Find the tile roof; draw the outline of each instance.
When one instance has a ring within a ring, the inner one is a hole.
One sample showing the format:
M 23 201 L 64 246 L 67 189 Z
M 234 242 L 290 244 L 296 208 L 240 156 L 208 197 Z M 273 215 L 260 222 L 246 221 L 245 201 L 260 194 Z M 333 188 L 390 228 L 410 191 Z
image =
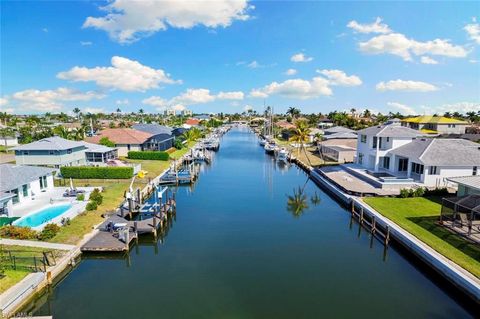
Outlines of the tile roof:
M 28 166 L 9 164 L 0 164 L 0 192 L 3 192 L 12 190 L 37 179 L 41 176 L 51 174 L 56 170 L 51 168 L 35 166 Z
M 426 138 L 412 140 L 412 142 L 392 150 L 389 153 L 409 158 L 414 160 L 419 163 L 430 166 L 480 166 L 480 145 L 471 141 L 460 139 L 444 139 L 436 138 L 432 139 Z
M 447 178 L 447 180 L 448 180 L 455 183 L 464 185 L 468 187 L 480 190 L 480 175 L 472 176 L 474 175 L 470 176 L 463 176 Z
M 369 127 L 361 130 L 357 131 L 358 134 L 362 134 L 371 136 L 384 137 L 412 138 L 418 137 L 423 135 L 419 131 L 408 128 L 403 126 L 393 125 L 382 125 Z
M 25 151 L 30 150 L 65 150 L 84 146 L 82 142 L 69 140 L 57 136 L 53 136 L 36 141 L 31 143 L 18 146 L 13 148 L 13 150 Z
M 188 119 L 187 119 L 185 123 L 185 124 L 190 125 L 198 125 L 200 124 L 200 120 L 196 119 L 190 119 L 192 118 Z
M 87 142 L 98 144 L 101 138 L 106 137 L 111 141 L 116 144 L 142 144 L 146 142 L 153 134 L 129 128 L 109 128 L 102 130 L 96 135 L 85 139 L 86 143 Z

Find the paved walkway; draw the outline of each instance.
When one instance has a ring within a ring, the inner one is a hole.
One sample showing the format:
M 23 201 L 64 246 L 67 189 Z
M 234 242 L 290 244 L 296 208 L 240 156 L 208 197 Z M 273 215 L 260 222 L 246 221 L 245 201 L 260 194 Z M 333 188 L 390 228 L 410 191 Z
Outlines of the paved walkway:
M 21 246 L 36 247 L 49 249 L 64 250 L 71 250 L 77 247 L 73 245 L 71 245 L 45 242 L 35 241 L 26 240 L 4 239 L 0 239 L 0 244 L 5 245 L 16 245 Z

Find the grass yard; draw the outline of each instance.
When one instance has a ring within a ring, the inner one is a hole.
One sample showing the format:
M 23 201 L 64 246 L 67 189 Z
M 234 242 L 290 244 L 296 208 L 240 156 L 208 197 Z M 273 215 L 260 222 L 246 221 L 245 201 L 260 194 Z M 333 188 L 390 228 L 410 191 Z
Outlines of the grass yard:
M 480 278 L 480 248 L 479 246 L 469 242 L 436 223 L 439 219 L 441 208 L 441 198 L 437 197 L 397 198 L 392 198 L 370 197 L 363 200 L 380 213 L 394 222 L 443 255 L 469 271 L 476 276 Z
M 188 142 L 186 146 L 180 150 L 176 150 L 176 151 L 171 153 L 170 156 L 171 159 L 177 159 L 179 158 L 188 152 L 190 149 L 192 147 L 197 143 L 193 141 L 192 142 Z
M 2 263 L 3 277 L 0 278 L 0 293 L 2 293 L 15 284 L 22 280 L 25 276 L 34 271 L 35 270 L 28 268 L 34 265 L 33 256 L 37 257 L 41 259 L 43 257 L 42 252 L 47 250 L 43 248 L 6 245 L 0 245 L 0 258 Z M 18 269 L 13 269 L 9 258 L 8 251 L 17 258 Z M 64 253 L 63 251 L 55 250 L 53 251 L 55 258 L 60 258 Z

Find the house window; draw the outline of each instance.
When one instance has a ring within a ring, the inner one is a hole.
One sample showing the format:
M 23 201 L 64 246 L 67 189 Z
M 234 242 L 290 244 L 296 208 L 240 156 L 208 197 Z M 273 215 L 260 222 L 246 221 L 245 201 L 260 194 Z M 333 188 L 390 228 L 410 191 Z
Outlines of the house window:
M 364 154 L 363 153 L 359 153 L 358 158 L 358 162 L 359 164 L 363 164 L 363 158 Z
M 373 138 L 373 143 L 372 148 L 376 148 L 377 146 L 377 139 L 378 139 L 375 135 Z
M 127 150 L 130 151 L 131 147 L 131 145 L 129 144 L 127 144 Z
M 27 151 L 23 151 L 23 155 L 29 155 L 29 152 Z
M 478 167 L 476 166 L 473 167 L 472 175 L 475 176 L 478 174 Z
M 46 188 L 47 188 L 48 184 L 47 183 L 47 176 L 43 176 L 39 178 L 40 185 L 40 189 L 42 190 Z
M 367 136 L 365 135 L 361 135 L 361 143 L 366 143 L 367 139 Z
M 439 175 L 440 171 L 437 166 L 430 166 L 429 169 L 429 174 L 432 175 Z
M 67 152 L 67 154 L 71 154 L 72 153 L 72 149 L 68 149 Z
M 22 187 L 22 191 L 23 197 L 28 197 L 28 185 L 26 184 L 25 183 Z
M 400 158 L 398 164 L 398 171 L 400 172 L 409 170 L 408 169 L 408 159 L 406 158 Z
M 19 203 L 19 200 L 18 189 L 15 189 L 9 192 L 11 193 L 15 196 L 12 197 L 12 203 L 15 204 Z
M 412 162 L 411 169 L 413 174 L 414 173 L 420 175 L 422 175 L 424 171 L 424 165 L 419 164 L 415 163 Z
M 386 137 L 386 142 L 389 142 L 390 140 L 390 138 L 388 137 Z
M 49 155 L 54 155 L 54 151 L 52 150 L 50 150 L 49 153 Z
M 390 163 L 390 157 L 383 157 L 383 166 L 385 169 L 389 169 Z

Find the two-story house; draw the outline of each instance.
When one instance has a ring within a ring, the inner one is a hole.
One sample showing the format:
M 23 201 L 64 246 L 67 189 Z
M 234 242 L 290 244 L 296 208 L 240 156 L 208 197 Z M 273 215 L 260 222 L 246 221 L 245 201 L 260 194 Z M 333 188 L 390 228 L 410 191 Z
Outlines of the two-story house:
M 402 125 L 403 126 L 418 130 L 426 134 L 465 134 L 465 132 L 468 122 L 461 120 L 439 116 L 422 116 L 406 118 L 401 121 Z
M 409 128 L 394 124 L 386 125 L 375 126 L 364 129 L 358 131 L 356 162 L 370 170 L 379 171 L 381 168 L 386 169 L 390 169 L 395 166 L 399 172 L 406 171 L 406 164 L 402 161 L 393 159 L 387 154 L 391 150 L 410 143 L 413 139 L 419 137 L 420 133 L 417 131 Z

